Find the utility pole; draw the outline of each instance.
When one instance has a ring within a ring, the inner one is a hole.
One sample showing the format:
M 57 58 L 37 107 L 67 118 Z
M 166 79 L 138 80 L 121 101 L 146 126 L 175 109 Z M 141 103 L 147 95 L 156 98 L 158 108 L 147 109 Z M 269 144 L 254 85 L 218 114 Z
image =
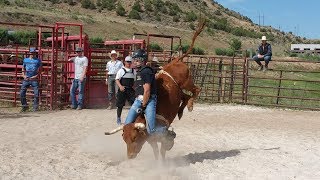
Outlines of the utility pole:
M 259 19 L 259 29 L 260 27 L 260 11 L 258 15 Z
M 262 22 L 263 20 L 262 24 L 264 27 L 264 13 L 262 16 Z

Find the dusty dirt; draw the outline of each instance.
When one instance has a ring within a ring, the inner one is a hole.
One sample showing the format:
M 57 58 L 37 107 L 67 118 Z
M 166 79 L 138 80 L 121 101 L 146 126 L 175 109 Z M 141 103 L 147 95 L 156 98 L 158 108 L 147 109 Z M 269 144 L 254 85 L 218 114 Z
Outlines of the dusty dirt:
M 116 127 L 115 110 L 95 109 L 85 109 L 81 111 L 66 110 L 53 112 L 44 112 L 20 114 L 5 112 L 4 107 L 0 111 L 0 179 L 138 179 L 256 179 L 316 179 L 320 177 L 320 117 L 320 112 L 267 109 L 249 106 L 227 105 L 197 105 L 192 113 L 186 112 L 182 120 L 175 120 L 173 127 L 177 134 L 175 145 L 168 155 L 166 162 L 155 161 L 149 144 L 145 144 L 141 152 L 135 160 L 127 160 L 125 155 L 126 149 L 120 133 L 112 136 L 103 136 L 104 131 Z M 127 109 L 123 114 L 127 115 Z

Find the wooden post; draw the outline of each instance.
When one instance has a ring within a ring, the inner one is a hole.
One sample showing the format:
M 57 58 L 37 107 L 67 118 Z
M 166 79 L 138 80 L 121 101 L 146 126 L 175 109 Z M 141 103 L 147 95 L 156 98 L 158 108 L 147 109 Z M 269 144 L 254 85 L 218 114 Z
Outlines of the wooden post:
M 279 101 L 280 97 L 279 99 L 281 88 L 282 76 L 283 72 L 281 69 L 280 74 L 280 78 L 279 82 L 278 87 L 277 97 L 276 104 L 279 104 Z

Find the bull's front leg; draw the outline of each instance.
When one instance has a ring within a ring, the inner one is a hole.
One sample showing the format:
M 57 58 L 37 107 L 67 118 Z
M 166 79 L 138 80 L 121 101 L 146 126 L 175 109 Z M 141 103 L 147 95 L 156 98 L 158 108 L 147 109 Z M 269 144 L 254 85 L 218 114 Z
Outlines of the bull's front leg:
M 157 142 L 152 140 L 148 140 L 148 142 L 151 146 L 152 147 L 155 159 L 158 160 L 159 156 L 159 150 Z
M 178 111 L 178 117 L 180 120 L 183 115 L 184 108 L 187 106 L 188 102 L 191 97 L 191 96 L 184 94 L 183 93 L 182 99 L 182 103 L 179 108 Z
M 163 162 L 165 160 L 166 152 L 166 150 L 163 143 L 161 143 L 161 146 L 160 151 Z

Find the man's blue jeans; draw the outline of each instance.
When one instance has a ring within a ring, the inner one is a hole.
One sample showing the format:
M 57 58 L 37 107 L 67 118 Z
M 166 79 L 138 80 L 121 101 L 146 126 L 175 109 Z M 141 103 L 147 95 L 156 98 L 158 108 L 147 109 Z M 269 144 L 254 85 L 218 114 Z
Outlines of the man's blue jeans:
M 265 56 L 262 58 L 258 58 L 257 54 L 256 56 L 253 57 L 254 62 L 255 61 L 260 65 L 261 64 L 260 61 L 265 61 L 266 64 L 269 64 L 269 61 L 271 61 L 271 56 Z
M 39 84 L 37 80 L 23 80 L 20 92 L 20 96 L 22 107 L 25 108 L 28 106 L 27 103 L 26 96 L 26 92 L 28 87 L 31 86 L 33 87 L 34 95 L 33 105 L 33 109 L 36 110 L 38 109 L 39 91 Z
M 151 134 L 159 130 L 156 129 L 156 112 L 157 96 L 155 95 L 151 95 L 147 104 L 145 111 L 145 115 L 147 123 L 147 130 L 149 134 Z M 136 98 L 130 109 L 128 113 L 128 115 L 125 121 L 125 124 L 128 124 L 134 122 L 139 114 L 138 115 L 137 109 L 141 108 L 142 106 L 142 101 Z
M 73 108 L 77 108 L 79 105 L 82 109 L 83 105 L 84 93 L 85 83 L 86 79 L 83 79 L 82 83 L 79 79 L 73 79 L 71 88 L 70 92 L 71 100 Z M 78 97 L 78 101 L 76 98 L 76 93 L 77 89 L 79 89 Z

